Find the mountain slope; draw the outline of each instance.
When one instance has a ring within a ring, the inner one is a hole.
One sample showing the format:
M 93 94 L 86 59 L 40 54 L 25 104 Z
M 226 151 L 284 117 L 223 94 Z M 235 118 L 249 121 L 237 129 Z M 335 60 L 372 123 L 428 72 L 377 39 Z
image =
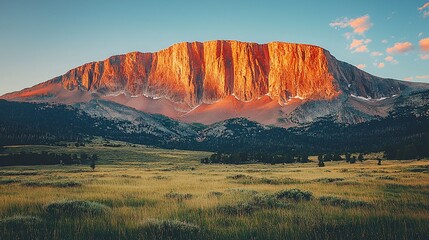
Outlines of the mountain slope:
M 275 42 L 264 44 L 249 43 L 234 41 L 210 41 L 206 42 L 180 43 L 155 53 L 146 53 L 134 52 L 109 58 L 103 61 L 85 64 L 49 81 L 24 90 L 4 95 L 3 99 L 22 101 L 49 102 L 71 104 L 86 102 L 96 99 L 112 101 L 144 112 L 160 114 L 187 122 L 198 122 L 208 124 L 236 117 L 244 117 L 265 124 L 287 127 L 310 122 L 320 117 L 334 114 L 338 115 L 337 121 L 352 123 L 360 122 L 386 115 L 393 108 L 391 98 L 428 88 L 427 85 L 380 78 L 362 71 L 351 65 L 337 60 L 325 49 L 310 45 Z
M 163 116 L 148 114 L 107 101 L 95 100 L 88 103 L 78 104 L 73 107 L 64 105 L 40 103 L 29 103 L 11 102 L 0 100 L 0 145 L 29 144 L 55 144 L 61 141 L 82 141 L 94 136 L 100 136 L 105 138 L 168 148 L 203 150 L 226 152 L 281 153 L 303 153 L 308 154 L 385 151 L 392 153 L 397 156 L 406 156 L 401 153 L 406 152 L 408 157 L 429 156 L 429 90 L 417 93 L 413 93 L 406 97 L 398 97 L 394 99 L 394 108 L 387 116 L 361 123 L 353 124 L 343 124 L 335 121 L 336 115 L 330 115 L 296 128 L 282 128 L 264 125 L 242 118 L 235 118 L 209 125 L 197 125 L 181 123 Z

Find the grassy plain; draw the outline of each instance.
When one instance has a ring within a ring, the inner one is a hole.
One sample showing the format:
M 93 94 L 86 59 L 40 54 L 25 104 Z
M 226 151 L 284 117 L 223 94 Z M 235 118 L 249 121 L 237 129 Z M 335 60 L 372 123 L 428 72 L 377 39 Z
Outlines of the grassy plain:
M 86 165 L 62 166 L 21 166 L 0 168 L 0 239 L 208 239 L 429 239 L 429 161 L 383 161 L 380 167 L 375 160 L 368 159 L 362 163 L 350 164 L 343 162 L 327 162 L 326 167 L 318 168 L 316 162 L 301 164 L 275 165 L 259 164 L 237 165 L 202 165 L 198 160 L 211 154 L 203 152 L 157 149 L 138 145 L 123 144 L 119 147 L 105 147 L 100 142 L 80 147 L 28 146 L 7 147 L 6 153 L 23 151 L 69 153 L 97 153 L 100 159 L 94 172 Z

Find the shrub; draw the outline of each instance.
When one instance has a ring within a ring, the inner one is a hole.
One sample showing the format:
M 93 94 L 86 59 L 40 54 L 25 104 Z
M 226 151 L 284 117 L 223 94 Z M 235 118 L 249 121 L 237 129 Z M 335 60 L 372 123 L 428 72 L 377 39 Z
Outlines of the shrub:
M 383 175 L 378 177 L 375 179 L 384 180 L 396 180 L 397 178 L 391 176 L 385 175 Z
M 342 198 L 331 196 L 323 196 L 319 198 L 320 203 L 323 205 L 327 205 L 345 207 L 343 208 L 360 207 L 369 207 L 372 205 L 368 203 L 363 201 L 355 200 L 342 199 Z
M 193 195 L 188 193 L 184 194 L 179 193 L 175 192 L 170 192 L 166 194 L 165 193 L 165 197 L 171 199 L 173 199 L 179 201 L 188 200 L 192 198 L 193 196 Z
M 230 179 L 238 180 L 241 179 L 252 179 L 253 177 L 246 175 L 242 174 L 238 174 L 236 175 L 228 176 L 225 178 Z
M 229 215 L 249 215 L 253 213 L 255 209 L 256 208 L 252 205 L 248 203 L 239 203 L 235 205 L 226 205 L 218 206 L 217 209 L 218 212 Z
M 314 180 L 316 182 L 327 183 L 331 183 L 336 182 L 343 181 L 346 179 L 342 178 L 322 178 Z
M 249 202 L 249 204 L 256 208 L 285 208 L 290 206 L 290 204 L 285 202 L 280 199 L 278 199 L 276 195 L 268 194 L 256 194 Z
M 25 226 L 27 227 L 31 226 L 36 227 L 42 224 L 43 222 L 41 218 L 33 216 L 26 216 L 18 215 L 16 216 L 8 217 L 0 220 L 0 226 L 8 228 L 21 228 Z
M 170 178 L 166 176 L 156 175 L 158 176 L 154 176 L 153 179 L 160 180 L 166 180 Z
M 199 226 L 194 224 L 182 221 L 176 220 L 166 220 L 152 219 L 148 219 L 137 229 L 144 239 L 196 239 L 201 230 Z
M 56 187 L 63 188 L 74 187 L 78 187 L 82 186 L 82 183 L 74 181 L 66 181 L 48 182 L 43 182 L 30 181 L 22 183 L 23 186 L 32 187 Z
M 304 191 L 299 189 L 290 189 L 286 190 L 283 190 L 276 193 L 276 197 L 279 199 L 291 199 L 296 201 L 300 201 L 303 200 L 308 201 L 312 199 L 313 195 L 312 193 L 308 191 Z
M 111 209 L 108 206 L 95 202 L 80 200 L 66 200 L 64 201 L 59 201 L 51 203 L 45 206 L 46 212 L 51 216 L 56 217 L 60 217 L 64 216 L 69 217 L 76 217 L 84 215 L 93 216 L 97 216 L 109 213 Z
M 0 179 L 0 185 L 5 185 L 19 182 L 19 180 L 15 179 Z
M 39 239 L 40 237 L 43 222 L 41 218 L 33 216 L 26 216 L 18 215 L 16 216 L 8 217 L 0 220 L 0 239 L 27 239 L 30 237 L 33 239 Z
M 245 194 L 253 195 L 258 193 L 259 192 L 255 190 L 243 189 L 238 188 L 234 188 L 232 189 L 228 189 L 227 191 L 238 193 Z
M 0 174 L 0 176 L 31 176 L 38 175 L 38 172 L 34 171 L 1 171 Z
M 208 194 L 210 198 L 211 197 L 219 197 L 223 195 L 223 193 L 221 192 L 215 191 L 213 191 Z

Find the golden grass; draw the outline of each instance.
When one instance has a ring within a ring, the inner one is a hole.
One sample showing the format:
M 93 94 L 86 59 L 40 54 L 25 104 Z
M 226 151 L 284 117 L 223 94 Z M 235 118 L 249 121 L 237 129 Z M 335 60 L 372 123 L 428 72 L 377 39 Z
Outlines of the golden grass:
M 362 163 L 350 164 L 343 162 L 327 162 L 326 167 L 318 168 L 316 162 L 301 164 L 273 165 L 263 164 L 235 165 L 205 165 L 199 163 L 199 159 L 211 153 L 150 148 L 142 146 L 105 147 L 97 143 L 78 148 L 72 147 L 29 146 L 8 148 L 7 152 L 29 151 L 80 152 L 97 153 L 100 157 L 100 162 L 92 172 L 88 166 L 41 166 L 5 167 L 0 169 L 0 219 L 21 215 L 44 218 L 44 227 L 36 234 L 33 229 L 25 230 L 42 238 L 57 239 L 132 239 L 144 236 L 142 224 L 149 219 L 168 220 L 178 220 L 198 226 L 202 231 L 190 238 L 217 239 L 233 238 L 240 239 L 281 239 L 288 238 L 325 239 L 329 238 L 406 239 L 429 239 L 429 187 L 428 160 L 412 161 L 384 161 L 379 167 L 376 160 L 367 160 Z M 293 188 L 313 192 L 314 200 L 302 202 L 288 202 L 286 208 L 270 208 L 260 207 L 248 215 L 230 215 L 217 211 L 218 207 L 249 202 L 256 194 L 269 196 L 277 191 Z M 74 219 L 67 215 L 55 222 L 47 216 L 44 208 L 47 204 L 62 200 L 85 200 L 97 202 L 110 207 L 112 211 L 108 216 Z M 347 207 L 324 205 L 317 200 L 323 196 L 333 196 L 352 201 L 363 201 L 372 207 Z M 81 186 L 70 187 L 42 186 L 26 186 L 27 182 L 64 182 L 68 181 L 80 182 Z M 18 230 L 0 226 L 0 234 L 5 238 L 13 238 L 22 233 Z M 177 199 L 165 195 L 172 192 L 179 194 L 191 194 L 189 198 Z M 240 174 L 250 177 L 251 182 L 232 177 Z M 21 173 L 32 172 L 29 176 Z

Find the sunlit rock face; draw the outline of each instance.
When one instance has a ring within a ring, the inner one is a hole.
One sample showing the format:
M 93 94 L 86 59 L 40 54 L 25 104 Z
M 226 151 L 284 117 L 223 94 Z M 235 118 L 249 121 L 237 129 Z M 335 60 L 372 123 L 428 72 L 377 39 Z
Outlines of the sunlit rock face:
M 306 45 L 275 42 L 266 44 L 247 43 L 234 41 L 212 41 L 203 43 L 197 42 L 176 44 L 164 50 L 154 53 L 144 53 L 134 52 L 109 58 L 103 61 L 89 63 L 71 70 L 59 78 L 65 89 L 72 90 L 77 89 L 105 94 L 123 91 L 130 95 L 142 95 L 154 98 L 166 98 L 176 102 L 183 102 L 192 106 L 219 101 L 227 96 L 234 95 L 238 100 L 249 101 L 257 99 L 265 95 L 279 97 L 283 102 L 289 98 L 298 97 L 308 99 L 331 99 L 339 94 L 340 89 L 329 69 L 328 59 L 329 53 L 320 47 Z
M 230 41 L 210 41 L 206 42 L 178 43 L 168 48 L 154 53 L 146 53 L 134 52 L 111 57 L 103 61 L 88 63 L 69 71 L 63 75 L 30 88 L 4 95 L 4 99 L 31 101 L 46 101 L 73 104 L 79 102 L 87 102 L 95 98 L 101 98 L 119 103 L 145 112 L 161 114 L 186 121 L 209 123 L 236 117 L 243 117 L 267 124 L 283 125 L 287 121 L 307 122 L 323 115 L 338 115 L 345 119 L 367 119 L 356 115 L 354 109 L 369 115 L 384 115 L 389 108 L 386 104 L 376 109 L 368 105 L 372 101 L 392 98 L 417 85 L 390 79 L 384 79 L 369 74 L 349 64 L 337 60 L 325 49 L 312 45 L 275 42 L 264 44 Z M 311 102 L 327 101 L 321 109 L 318 104 L 303 104 Z

